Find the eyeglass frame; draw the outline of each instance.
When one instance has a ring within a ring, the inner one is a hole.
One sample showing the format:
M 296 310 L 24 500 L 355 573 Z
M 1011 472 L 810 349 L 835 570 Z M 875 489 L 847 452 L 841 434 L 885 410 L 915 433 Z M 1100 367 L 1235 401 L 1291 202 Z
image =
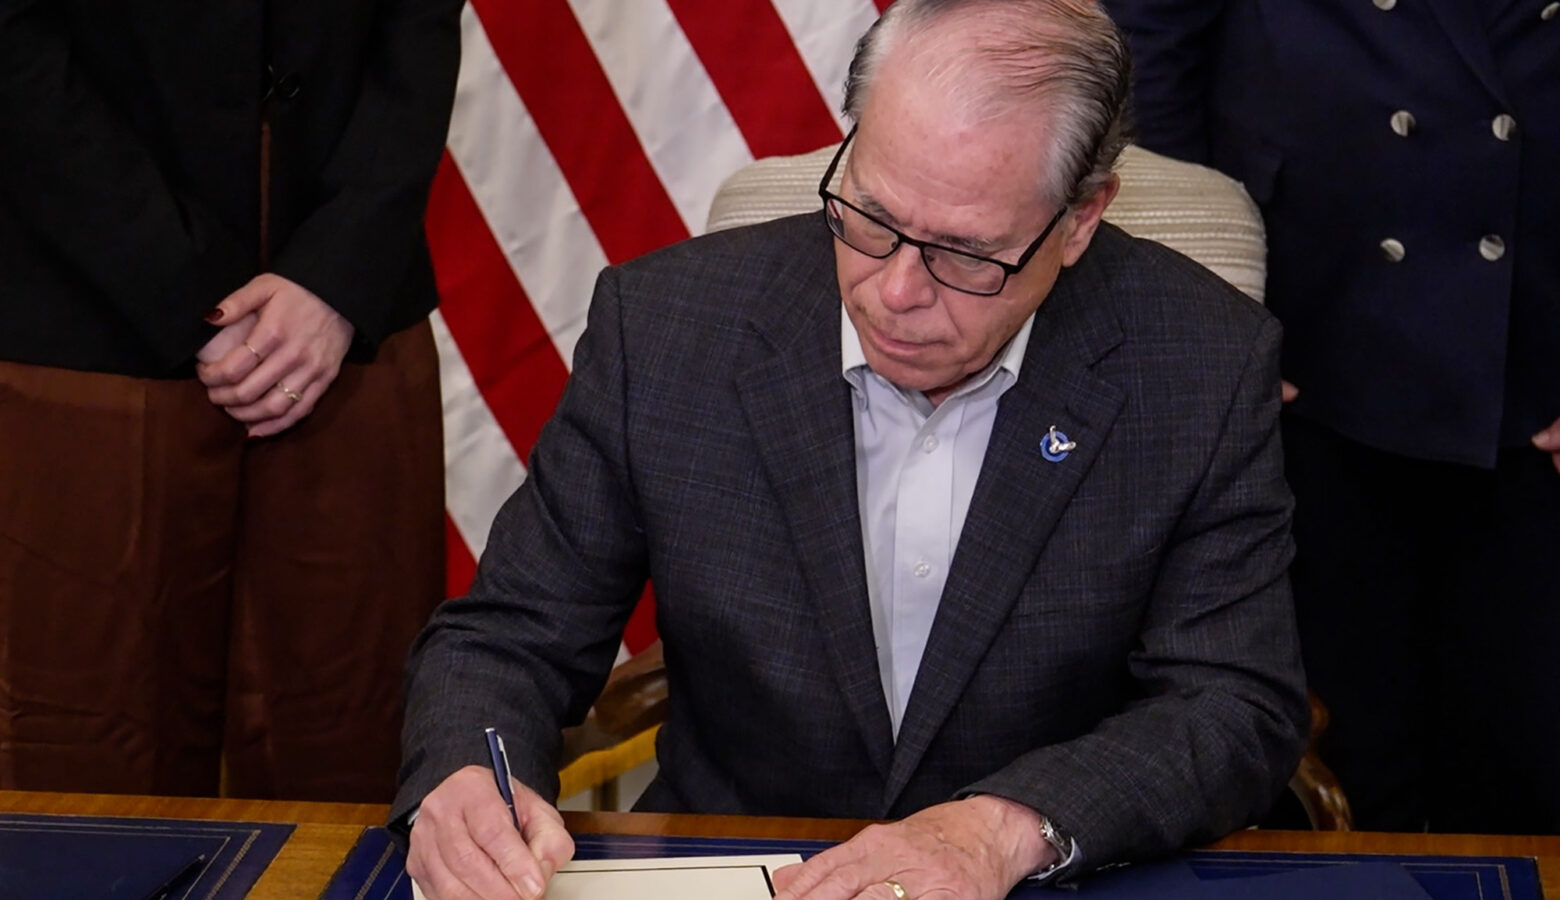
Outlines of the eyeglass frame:
M 1026 249 L 1014 263 L 977 255 L 933 242 L 916 239 L 905 234 L 828 189 L 846 148 L 856 134 L 857 126 L 853 126 L 844 138 L 820 181 L 818 192 L 824 204 L 825 221 L 830 232 L 849 248 L 870 258 L 884 260 L 893 256 L 904 244 L 916 248 L 927 272 L 935 281 L 951 289 L 976 296 L 995 296 L 1005 289 L 1008 280 L 1023 270 L 1053 231 L 1070 207 L 1066 203 L 1060 207 L 1041 233 Z M 950 284 L 937 275 L 926 256 L 928 248 L 979 262 L 994 264 L 1004 272 L 1003 279 L 994 291 L 985 292 Z M 839 217 L 840 229 L 835 231 L 828 208 L 830 200 L 837 202 L 893 235 L 895 240 L 889 251 L 879 256 L 858 248 L 843 237 L 843 217 Z

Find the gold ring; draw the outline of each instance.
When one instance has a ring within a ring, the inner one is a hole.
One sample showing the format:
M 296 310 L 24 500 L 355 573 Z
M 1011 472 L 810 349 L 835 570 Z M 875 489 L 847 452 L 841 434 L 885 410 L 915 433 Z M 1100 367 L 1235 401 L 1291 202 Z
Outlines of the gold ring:
M 903 886 L 895 880 L 890 879 L 882 882 L 890 888 L 897 900 L 906 900 L 908 895 Z
M 254 356 L 257 361 L 263 361 L 263 356 L 251 345 L 246 341 L 242 344 Z
M 289 389 L 283 383 L 278 383 L 275 388 L 293 401 L 293 402 L 297 402 L 301 400 L 301 396 L 300 394 Z

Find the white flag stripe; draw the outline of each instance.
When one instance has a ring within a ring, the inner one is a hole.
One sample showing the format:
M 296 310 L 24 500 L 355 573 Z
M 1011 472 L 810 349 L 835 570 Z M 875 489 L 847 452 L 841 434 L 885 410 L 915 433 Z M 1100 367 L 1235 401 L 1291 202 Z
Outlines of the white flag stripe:
M 773 0 L 776 9 L 830 111 L 841 125 L 842 133 L 849 126 L 841 110 L 852 47 L 879 15 L 873 0 Z
M 469 3 L 463 13 L 462 58 L 448 148 L 476 203 L 566 367 L 572 364 L 573 349 L 585 326 L 587 306 L 597 274 L 608 261 L 557 164 L 496 55 Z
M 566 368 L 583 328 L 594 279 L 608 260 L 546 140 L 502 66 L 476 12 L 468 5 L 462 12 L 462 61 L 447 148 L 462 179 L 449 179 L 439 190 L 467 190 Z M 751 150 L 669 5 L 668 0 L 566 0 L 634 134 L 603 137 L 627 145 L 601 148 L 632 163 L 646 158 L 690 235 L 702 232 L 711 200 L 723 178 L 751 160 Z M 452 574 L 464 573 L 466 552 L 479 557 L 499 506 L 525 480 L 524 450 L 513 447 L 498 422 L 514 412 L 482 396 L 446 321 L 436 312 L 431 319 L 440 356 L 444 400 L 447 508 L 463 548 L 451 546 Z M 800 84 L 773 85 L 772 91 L 816 90 L 844 128 L 838 109 L 852 46 L 877 15 L 874 0 L 771 0 L 810 76 Z M 477 336 L 512 318 L 514 310 L 485 314 L 501 300 L 497 296 L 445 296 Z M 530 52 L 546 58 L 557 36 L 533 29 L 524 36 Z M 625 198 L 614 225 L 634 224 L 635 203 Z M 464 252 L 459 243 L 443 242 L 437 252 L 447 255 Z M 582 121 L 618 110 L 579 109 Z M 431 232 L 450 225 L 435 214 L 428 223 Z M 527 372 L 495 373 L 525 383 Z M 553 384 L 556 370 L 550 370 L 538 383 Z M 754 60 L 753 73 L 765 71 L 765 60 Z M 705 15 L 691 4 L 687 15 Z M 752 85 L 720 86 L 749 91 Z
M 691 235 L 701 233 L 716 190 L 725 176 L 753 160 L 751 153 L 713 83 L 664 0 L 637 0 L 631 3 L 608 3 L 597 0 L 568 0 L 651 165 Z
M 460 350 L 442 317 L 436 310 L 430 319 L 439 356 L 443 404 L 447 511 L 473 558 L 479 557 L 486 543 L 491 524 L 502 502 L 522 483 L 527 472 L 474 383 Z

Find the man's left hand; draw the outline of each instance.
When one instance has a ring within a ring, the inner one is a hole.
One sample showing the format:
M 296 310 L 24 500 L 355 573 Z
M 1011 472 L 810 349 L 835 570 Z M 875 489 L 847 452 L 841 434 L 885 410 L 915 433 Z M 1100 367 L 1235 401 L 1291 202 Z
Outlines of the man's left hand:
M 1546 429 L 1535 435 L 1532 439 L 1533 444 L 1539 449 L 1550 454 L 1556 470 L 1560 473 L 1560 419 L 1558 419 Z
M 258 276 L 222 301 L 208 319 L 217 324 L 230 323 L 198 354 L 197 374 L 208 389 L 209 400 L 246 426 L 250 438 L 279 434 L 310 413 L 338 373 L 353 336 L 353 326 L 314 293 L 285 278 L 269 273 Z M 231 338 L 243 328 L 251 313 L 256 315 L 247 335 L 234 342 Z M 218 351 L 226 351 L 213 361 L 204 361 Z
M 890 882 L 899 884 L 908 900 L 1001 900 L 1019 880 L 1057 861 L 1057 851 L 1041 837 L 1040 815 L 1027 806 L 993 795 L 979 795 L 962 800 L 936 805 L 891 824 L 869 826 L 853 838 L 798 865 L 789 866 L 775 871 L 776 900 L 895 900 L 898 896 Z

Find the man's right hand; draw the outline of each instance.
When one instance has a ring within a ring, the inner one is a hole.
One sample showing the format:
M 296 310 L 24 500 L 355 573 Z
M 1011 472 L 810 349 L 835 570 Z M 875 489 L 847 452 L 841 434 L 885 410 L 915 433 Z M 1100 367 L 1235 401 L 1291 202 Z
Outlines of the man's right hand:
M 410 834 L 410 846 L 406 869 L 429 900 L 539 900 L 555 870 L 573 857 L 574 844 L 554 806 L 518 782 L 512 781 L 519 832 L 516 828 L 494 782 L 492 769 L 469 765 L 451 775 L 423 799 Z

